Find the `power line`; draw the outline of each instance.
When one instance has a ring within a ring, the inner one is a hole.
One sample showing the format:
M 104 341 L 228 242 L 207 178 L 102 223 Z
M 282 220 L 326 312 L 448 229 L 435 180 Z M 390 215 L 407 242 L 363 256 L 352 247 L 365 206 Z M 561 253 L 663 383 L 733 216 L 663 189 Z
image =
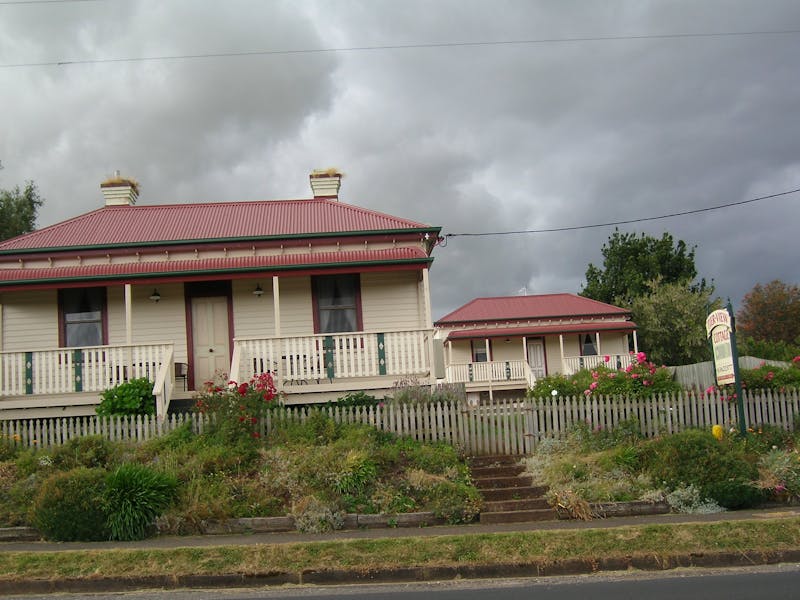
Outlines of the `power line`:
M 610 222 L 564 227 L 533 230 L 500 231 L 488 232 L 446 233 L 443 237 L 469 237 L 548 233 L 570 231 L 604 227 L 652 221 L 700 213 L 747 204 L 800 192 L 800 187 L 791 190 L 741 201 L 703 208 L 657 216 Z
M 79 2 L 103 2 L 107 0 L 9 0 L 7 1 L 0 1 L 0 5 L 24 5 L 47 4 L 74 3 Z
M 146 57 L 134 57 L 106 58 L 1 64 L 0 68 L 10 68 L 79 65 L 110 63 L 125 63 L 155 61 L 242 57 L 251 56 L 281 56 L 332 53 L 341 52 L 362 52 L 392 50 L 480 47 L 549 44 L 665 39 L 707 38 L 720 37 L 793 35 L 800 33 L 800 29 L 782 30 L 661 34 L 618 36 L 606 36 L 483 41 L 467 42 L 443 42 L 366 46 L 336 47 L 328 48 L 284 50 L 265 50 L 173 55 L 162 55 Z M 63 2 L 68 0 L 45 0 L 52 2 Z

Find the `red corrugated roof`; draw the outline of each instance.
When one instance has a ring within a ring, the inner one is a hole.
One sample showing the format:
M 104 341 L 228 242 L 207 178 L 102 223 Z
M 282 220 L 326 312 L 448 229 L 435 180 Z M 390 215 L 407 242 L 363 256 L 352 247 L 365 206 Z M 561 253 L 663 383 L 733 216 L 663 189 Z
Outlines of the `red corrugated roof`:
M 437 321 L 437 325 L 464 323 L 503 321 L 606 315 L 626 315 L 630 312 L 621 308 L 573 294 L 561 293 L 555 294 L 482 298 L 477 298 L 459 308 Z
M 321 199 L 309 199 L 146 206 L 109 206 L 7 241 L 0 243 L 0 252 L 26 249 L 117 245 L 181 241 L 314 235 L 330 233 L 339 234 L 350 232 L 416 229 L 439 229 L 427 225 L 336 201 Z
M 207 273 L 250 273 L 269 274 L 270 270 L 283 271 L 290 269 L 341 267 L 352 265 L 364 266 L 371 264 L 404 263 L 424 265 L 431 260 L 420 248 L 393 248 L 395 249 L 350 251 L 239 257 L 161 261 L 117 264 L 88 265 L 69 267 L 6 269 L 0 269 L 0 288 L 42 282 L 60 282 L 83 280 L 92 282 L 134 280 L 144 277 L 167 277 L 179 274 L 189 276 Z
M 636 329 L 636 324 L 630 321 L 620 322 L 574 323 L 570 324 L 537 326 L 530 326 L 497 328 L 468 329 L 451 331 L 446 338 L 450 340 L 463 339 L 480 339 L 502 337 L 510 337 L 554 335 L 562 333 L 591 333 L 599 331 L 632 331 Z

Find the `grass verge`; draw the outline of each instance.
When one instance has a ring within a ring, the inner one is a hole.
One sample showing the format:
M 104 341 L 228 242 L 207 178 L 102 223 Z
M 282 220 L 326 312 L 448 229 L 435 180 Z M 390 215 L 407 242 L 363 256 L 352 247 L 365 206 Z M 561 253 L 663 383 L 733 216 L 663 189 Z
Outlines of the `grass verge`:
M 71 579 L 94 579 L 137 576 L 248 575 L 282 572 L 345 570 L 362 573 L 384 569 L 523 564 L 551 565 L 570 559 L 596 560 L 631 557 L 668 558 L 674 555 L 725 552 L 759 554 L 800 548 L 800 517 L 769 520 L 623 527 L 610 529 L 557 530 L 512 533 L 315 542 L 291 544 L 133 550 L 124 549 L 46 552 L 0 552 L 0 581 Z

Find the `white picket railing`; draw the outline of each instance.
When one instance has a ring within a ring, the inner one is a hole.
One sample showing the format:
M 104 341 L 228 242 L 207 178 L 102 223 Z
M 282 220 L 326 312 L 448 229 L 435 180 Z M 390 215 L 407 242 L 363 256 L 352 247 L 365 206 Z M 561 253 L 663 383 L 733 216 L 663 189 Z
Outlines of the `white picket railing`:
M 500 361 L 457 363 L 448 365 L 446 369 L 446 382 L 451 383 L 461 383 L 518 382 L 525 387 L 533 387 L 535 379 L 529 365 L 523 360 L 510 360 L 508 361 Z
M 623 422 L 637 420 L 641 435 L 647 437 L 675 433 L 688 428 L 710 428 L 716 424 L 736 429 L 738 421 L 736 404 L 708 395 L 688 393 L 639 399 L 599 397 L 525 399 L 496 401 L 473 406 L 464 401 L 440 402 L 425 404 L 403 404 L 390 402 L 371 407 L 343 407 L 339 406 L 278 408 L 262 422 L 262 433 L 268 432 L 276 420 L 302 421 L 314 410 L 322 410 L 339 423 L 364 423 L 382 430 L 431 442 L 446 442 L 458 446 L 468 455 L 497 454 L 530 454 L 544 439 L 563 438 L 579 424 L 594 430 L 614 430 Z M 7 442 L 27 447 L 45 447 L 61 444 L 75 437 L 97 433 L 114 440 L 141 441 L 169 432 L 188 420 L 192 421 L 194 429 L 199 431 L 208 425 L 208 416 L 191 415 L 170 415 L 164 420 L 155 417 L 85 417 L 0 421 L 0 437 Z M 744 394 L 745 420 L 750 426 L 771 425 L 792 431 L 800 415 L 800 393 L 796 391 L 778 393 L 758 391 Z
M 605 366 L 614 369 L 625 369 L 633 363 L 634 359 L 630 354 L 601 354 L 599 355 L 594 355 L 562 358 L 562 372 L 566 375 L 571 375 L 583 369 L 593 369 L 601 366 Z
M 290 383 L 318 383 L 323 380 L 346 379 L 385 376 L 393 378 L 428 374 L 430 369 L 429 341 L 433 332 L 429 330 L 404 330 L 381 332 L 361 332 L 266 338 L 235 338 L 234 343 L 234 353 L 231 368 L 231 378 L 237 381 L 244 381 L 255 375 L 265 372 L 272 372 L 277 384 Z
M 115 386 L 129 379 L 144 377 L 154 381 L 167 362 L 172 363 L 173 343 L 162 344 L 99 346 L 80 348 L 65 348 L 19 352 L 0 352 L 0 397 L 9 396 L 35 395 L 101 391 Z

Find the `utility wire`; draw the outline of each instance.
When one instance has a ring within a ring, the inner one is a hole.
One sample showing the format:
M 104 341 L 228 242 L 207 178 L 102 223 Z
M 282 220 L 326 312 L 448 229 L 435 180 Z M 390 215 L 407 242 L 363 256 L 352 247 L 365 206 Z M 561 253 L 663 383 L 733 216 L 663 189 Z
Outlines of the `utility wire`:
M 564 227 L 533 230 L 502 231 L 488 232 L 445 233 L 443 237 L 469 237 L 548 233 L 579 230 L 645 222 L 712 211 L 747 204 L 800 192 L 800 188 L 741 201 L 703 208 L 657 216 L 611 222 Z
M 551 38 L 465 42 L 449 42 L 364 46 L 285 50 L 266 50 L 174 55 L 163 55 L 144 57 L 105 58 L 0 64 L 0 68 L 10 68 L 79 65 L 110 63 L 130 63 L 137 62 L 257 56 L 280 56 L 348 52 L 364 52 L 371 51 L 473 47 L 528 45 L 637 40 L 700 38 L 716 37 L 793 35 L 800 33 L 800 29 L 777 30 L 697 33 L 654 34 L 648 35 L 578 37 L 564 38 Z
M 6 0 L 0 1 L 0 5 L 24 5 L 47 4 L 74 3 L 81 2 L 103 2 L 107 0 Z

